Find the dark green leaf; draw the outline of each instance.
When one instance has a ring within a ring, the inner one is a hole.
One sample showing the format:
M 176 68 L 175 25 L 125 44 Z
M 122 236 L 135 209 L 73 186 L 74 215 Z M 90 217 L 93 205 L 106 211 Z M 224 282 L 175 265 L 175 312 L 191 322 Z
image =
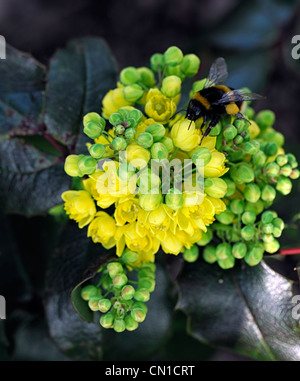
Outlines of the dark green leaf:
M 178 309 L 184 311 L 189 317 L 189 333 L 194 337 L 203 342 L 231 349 L 241 354 L 263 360 L 300 360 L 300 334 L 298 322 L 293 319 L 291 311 L 294 306 L 291 301 L 293 294 L 292 289 L 293 283 L 275 272 L 263 262 L 259 265 L 254 267 L 245 266 L 238 266 L 231 271 L 225 271 L 213 265 L 200 261 L 193 264 L 186 264 L 178 279 L 179 295 Z
M 95 38 L 85 39 L 84 38 L 71 41 L 66 48 L 57 52 L 51 61 L 47 87 L 45 113 L 45 120 L 49 133 L 56 139 L 74 149 L 75 145 L 77 151 L 80 152 L 85 149 L 85 141 L 87 140 L 82 133 L 82 119 L 85 114 L 89 112 L 96 112 L 101 113 L 101 101 L 103 97 L 108 91 L 116 86 L 116 64 L 107 46 L 103 40 Z
M 37 215 L 45 212 L 52 207 L 61 203 L 61 193 L 69 189 L 70 180 L 64 171 L 62 162 L 60 162 L 60 158 L 42 152 L 30 145 L 24 143 L 21 139 L 14 138 L 0 143 L 0 204 L 5 211 L 9 213 L 15 213 L 30 216 Z

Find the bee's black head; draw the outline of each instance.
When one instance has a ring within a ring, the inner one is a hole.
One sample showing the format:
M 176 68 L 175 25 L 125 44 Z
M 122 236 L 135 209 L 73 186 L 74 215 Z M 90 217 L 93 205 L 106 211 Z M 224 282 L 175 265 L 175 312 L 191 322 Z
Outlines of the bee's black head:
M 186 118 L 193 121 L 197 120 L 201 115 L 201 109 L 199 106 L 199 102 L 195 101 L 197 100 L 192 99 L 189 103 L 186 114 Z

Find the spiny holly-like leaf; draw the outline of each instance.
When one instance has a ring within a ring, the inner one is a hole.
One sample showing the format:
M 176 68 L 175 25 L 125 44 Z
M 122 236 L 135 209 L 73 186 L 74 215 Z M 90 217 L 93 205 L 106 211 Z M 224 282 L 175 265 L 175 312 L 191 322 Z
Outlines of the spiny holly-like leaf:
M 300 360 L 300 328 L 297 321 L 293 319 L 291 310 L 294 306 L 291 300 L 293 295 L 293 283 L 275 272 L 264 262 L 254 267 L 244 266 L 238 266 L 232 270 L 225 271 L 213 265 L 200 261 L 192 264 L 185 264 L 183 271 L 177 280 L 179 289 L 179 299 L 177 308 L 185 312 L 189 318 L 189 333 L 194 337 L 203 342 L 231 349 L 245 355 L 264 360 Z
M 0 141 L 12 135 L 28 135 L 39 134 L 44 130 L 44 126 L 42 122 L 42 112 L 46 72 L 44 67 L 29 55 L 19 51 L 7 45 L 7 56 L 5 60 L 0 60 Z
M 45 212 L 52 207 L 61 203 L 61 193 L 70 188 L 70 181 L 68 177 L 64 172 L 63 164 L 58 157 L 44 153 L 32 146 L 25 143 L 19 138 L 13 138 L 0 143 L 0 204 L 4 211 L 10 213 L 14 213 L 29 216 L 37 215 Z
M 46 94 L 45 120 L 49 133 L 57 140 L 73 149 L 75 148 L 79 152 L 85 148 L 85 143 L 86 139 L 82 132 L 82 119 L 85 114 L 89 112 L 96 112 L 101 113 L 101 101 L 103 97 L 108 91 L 116 86 L 116 63 L 104 41 L 96 38 L 84 39 L 85 38 L 71 41 L 66 48 L 58 51 L 51 61 Z

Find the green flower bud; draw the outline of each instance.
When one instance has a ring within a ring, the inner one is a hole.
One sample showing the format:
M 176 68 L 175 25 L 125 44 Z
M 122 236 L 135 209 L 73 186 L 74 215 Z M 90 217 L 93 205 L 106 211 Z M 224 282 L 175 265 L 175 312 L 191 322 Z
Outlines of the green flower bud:
M 291 175 L 292 171 L 292 167 L 288 164 L 283 166 L 282 165 L 280 172 L 283 176 L 288 177 Z
M 120 263 L 116 262 L 110 262 L 107 266 L 107 268 L 110 278 L 112 278 L 112 279 L 118 274 L 120 274 L 124 272 L 123 266 Z
M 173 66 L 167 66 L 165 70 L 165 75 L 166 77 L 171 76 L 176 76 L 182 78 L 180 79 L 184 79 L 184 75 L 181 73 L 180 69 L 180 65 L 177 65 Z
M 128 127 L 125 131 L 125 135 L 124 133 L 126 139 L 131 140 L 133 140 L 135 137 L 136 132 L 135 128 L 131 127 L 129 129 Z
M 89 138 L 94 139 L 95 139 L 101 136 L 103 131 L 104 131 L 106 123 L 105 121 L 99 114 L 95 113 L 88 113 L 88 114 L 84 116 L 83 121 L 84 128 L 84 132 Z
M 149 292 L 153 292 L 156 284 L 154 279 L 150 277 L 144 277 L 140 279 L 138 283 L 138 288 L 141 289 L 145 289 L 149 291 Z
M 225 140 L 233 140 L 237 135 L 237 131 L 236 127 L 230 124 L 224 128 L 223 133 Z
M 166 131 L 165 127 L 161 124 L 157 123 L 151 125 L 146 128 L 146 132 L 151 134 L 153 137 L 153 141 L 156 142 L 160 141 L 164 136 Z
M 228 243 L 222 243 L 218 245 L 217 244 L 216 251 L 216 255 L 218 259 L 222 260 L 230 257 L 231 255 L 231 245 Z
M 98 299 L 101 295 L 101 291 L 98 288 L 93 285 L 88 285 L 83 288 L 82 288 L 81 292 L 81 296 L 83 300 L 87 301 L 92 298 L 94 297 L 98 297 Z
M 240 133 L 245 130 L 246 126 L 246 124 L 244 120 L 240 119 L 235 119 L 235 122 L 234 120 L 233 125 L 237 128 L 238 132 L 239 133 Z M 247 124 L 248 126 L 248 123 Z
M 138 277 L 139 279 L 146 278 L 150 278 L 155 279 L 155 269 L 148 267 L 143 266 L 138 272 Z
M 120 318 L 119 318 L 115 319 L 115 320 L 113 324 L 113 328 L 115 332 L 119 333 L 125 331 L 126 327 L 124 320 Z
M 263 252 L 264 254 L 263 248 L 260 246 L 256 245 L 249 249 L 244 259 L 246 263 L 250 266 L 255 266 L 258 264 L 259 264 L 263 257 Z
M 283 166 L 287 164 L 288 163 L 288 159 L 287 155 L 285 155 L 281 154 L 283 155 L 278 155 L 276 158 L 276 163 L 280 166 L 282 167 Z
M 92 157 L 96 159 L 98 159 L 102 158 L 104 154 L 106 149 L 104 145 L 102 144 L 94 144 L 89 147 L 89 152 Z
M 241 242 L 238 242 L 234 244 L 232 248 L 232 253 L 235 258 L 240 259 L 244 258 L 247 253 L 247 245 L 245 243 Z
M 249 183 L 251 184 L 247 184 L 244 190 L 244 196 L 247 201 L 254 203 L 256 203 L 259 199 L 261 195 L 261 193 L 260 189 L 258 185 L 254 183 Z
M 276 185 L 276 189 L 282 194 L 285 195 L 287 195 L 291 192 L 292 188 L 292 183 L 289 178 L 280 178 Z
M 161 143 L 165 146 L 169 153 L 170 153 L 174 150 L 174 146 L 173 141 L 170 137 L 164 137 L 160 140 L 160 144 Z
M 97 162 L 93 157 L 89 156 L 83 156 L 79 159 L 78 163 L 78 167 L 81 173 L 85 175 L 89 175 L 94 173 L 96 171 L 97 167 Z
M 144 91 L 140 85 L 136 84 L 132 84 L 132 85 L 125 86 L 123 89 L 124 98 L 129 102 L 135 103 L 137 101 L 141 98 L 143 97 Z
M 110 313 L 108 313 L 106 314 L 101 316 L 100 321 L 100 325 L 104 328 L 108 329 L 113 327 L 114 321 L 114 315 Z
M 241 235 L 244 240 L 249 241 L 253 238 L 255 233 L 255 229 L 250 225 L 247 225 L 241 229 Z
M 139 71 L 134 67 L 125 67 L 120 73 L 120 82 L 125 86 L 137 83 L 138 82 L 142 79 L 141 78 Z
M 105 277 L 102 283 L 102 288 L 106 290 L 108 290 L 112 288 L 113 286 L 112 279 L 109 277 Z
M 278 148 L 277 144 L 273 142 L 268 142 L 270 143 L 267 143 L 264 149 L 264 153 L 265 152 L 267 156 L 273 156 L 277 154 Z
M 134 296 L 135 300 L 139 301 L 140 302 L 145 302 L 149 301 L 150 297 L 150 294 L 148 290 L 144 288 L 138 288 L 136 291 Z
M 126 330 L 131 331 L 133 331 L 137 329 L 138 327 L 138 322 L 133 319 L 130 315 L 127 315 L 124 320 L 125 324 Z
M 176 76 L 172 75 L 163 79 L 162 84 L 162 88 L 161 86 L 162 93 L 168 97 L 172 98 L 178 95 L 181 91 L 181 82 L 182 82 L 180 78 Z
M 233 213 L 229 210 L 226 210 L 215 216 L 218 221 L 225 225 L 228 225 L 232 223 L 235 217 Z
M 123 299 L 126 300 L 130 300 L 134 297 L 135 293 L 135 291 L 134 287 L 130 285 L 127 285 L 123 287 L 121 293 Z
M 276 190 L 270 185 L 265 185 L 262 190 L 261 197 L 263 201 L 265 201 L 269 202 L 274 200 L 276 196 Z
M 203 259 L 207 262 L 212 264 L 213 263 L 217 261 L 216 250 L 217 249 L 213 246 L 206 246 L 203 252 Z
M 122 262 L 125 264 L 129 264 L 134 263 L 138 260 L 139 256 L 137 252 L 132 251 L 127 248 L 126 248 L 122 254 L 121 257 Z
M 155 79 L 153 71 L 146 67 L 141 67 L 137 69 L 141 79 L 141 81 L 145 86 L 149 87 L 153 87 L 155 84 Z
M 280 133 L 271 129 L 272 130 L 268 132 L 263 134 L 263 139 L 269 142 L 274 143 L 279 147 L 283 146 L 284 142 L 284 136 Z
M 91 310 L 94 311 L 94 312 L 99 310 L 98 306 L 99 298 L 100 297 L 91 297 L 88 302 L 88 305 Z
M 134 119 L 136 123 L 136 125 L 140 123 L 142 121 L 143 117 L 143 113 L 139 110 L 135 108 L 129 111 L 129 119 Z
M 109 121 L 111 125 L 115 126 L 123 123 L 124 120 L 123 119 L 120 113 L 116 112 L 114 113 L 112 113 L 109 117 Z
M 200 147 L 194 152 L 192 156 L 192 160 L 195 165 L 197 165 L 197 160 L 203 160 L 203 166 L 206 166 L 211 160 L 212 155 L 209 149 L 205 147 Z M 200 164 L 201 166 L 201 161 Z
M 230 202 L 230 208 L 233 213 L 237 215 L 239 215 L 243 213 L 244 212 L 245 204 L 243 200 L 239 199 L 235 199 Z
M 298 167 L 298 163 L 294 155 L 289 153 L 290 154 L 287 154 L 288 159 L 288 163 L 291 165 L 292 169 L 294 169 Z
M 154 193 L 159 193 L 160 179 L 160 177 L 148 167 L 141 172 L 140 173 L 138 180 L 139 192 L 141 194 L 146 194 L 150 192 L 150 190 Z
M 260 149 L 260 145 L 258 141 L 256 140 L 251 140 L 245 143 L 243 148 L 246 153 L 251 155 L 255 155 Z
M 252 162 L 254 166 L 258 168 L 261 168 L 265 165 L 267 158 L 264 152 L 260 150 L 254 154 L 252 158 Z
M 275 121 L 275 115 L 273 111 L 269 110 L 261 110 L 256 116 L 255 120 L 261 129 L 265 129 L 273 125 Z
M 232 256 L 229 257 L 225 259 L 220 259 L 218 260 L 218 264 L 221 268 L 225 270 L 228 269 L 233 268 L 235 264 L 235 258 Z
M 143 194 L 139 196 L 139 204 L 141 208 L 147 211 L 151 211 L 154 210 L 159 207 L 163 200 L 162 198 L 162 194 L 160 193 L 158 194 Z
M 82 156 L 76 155 L 70 155 L 68 156 L 67 157 L 65 161 L 64 168 L 64 169 L 67 174 L 72 177 L 81 177 L 82 175 L 82 174 L 78 166 L 78 163 L 81 157 Z
M 153 144 L 153 137 L 150 133 L 146 132 L 144 132 L 139 135 L 137 139 L 138 144 L 145 148 L 150 148 Z
M 101 311 L 99 312 L 106 313 L 111 307 L 111 301 L 108 299 L 102 298 L 104 299 L 100 299 L 98 303 L 98 309 Z
M 273 226 L 275 226 L 275 227 L 280 229 L 281 231 L 283 230 L 285 226 L 284 221 L 280 218 L 276 217 L 272 222 Z
M 139 307 L 133 307 L 131 311 L 131 316 L 133 319 L 134 320 L 139 323 L 143 322 L 145 320 L 147 312 L 148 311 L 143 308 Z
M 210 231 L 209 228 L 206 232 L 202 232 L 202 236 L 200 240 L 197 241 L 197 245 L 201 246 L 205 246 L 211 241 L 213 237 L 213 233 L 211 229 Z
M 211 129 L 210 136 L 217 136 L 221 133 L 222 129 L 222 124 L 220 123 L 219 122 L 216 126 Z
M 245 211 L 251 211 L 255 213 L 257 215 L 261 213 L 264 209 L 264 202 L 263 204 L 262 200 L 259 200 L 255 203 L 247 202 L 245 207 Z
M 273 234 L 263 234 L 262 237 L 263 242 L 264 242 L 268 243 L 273 241 L 274 239 L 274 238 Z
M 239 145 L 244 141 L 244 139 L 242 135 L 237 135 L 234 140 L 234 144 Z
M 234 182 L 228 178 L 224 178 L 222 179 L 226 182 L 227 186 L 227 191 L 225 195 L 226 197 L 230 197 L 231 196 L 235 193 L 236 189 L 236 186 Z
M 125 139 L 121 137 L 117 137 L 115 138 L 114 138 L 111 144 L 112 149 L 118 151 L 124 151 L 126 149 L 127 145 L 127 143 Z
M 274 219 L 275 218 L 277 217 L 277 213 L 273 211 L 264 211 L 266 212 L 262 213 L 261 220 L 263 224 L 266 224 L 271 223 Z
M 183 58 L 183 54 L 181 50 L 177 47 L 175 46 L 171 46 L 173 47 L 170 47 L 165 51 L 164 56 L 165 63 L 168 65 L 173 66 L 180 64 Z
M 115 134 L 118 135 L 122 135 L 125 131 L 125 127 L 121 124 L 120 124 L 116 126 L 115 129 Z
M 157 72 L 160 70 L 162 71 L 165 65 L 165 62 L 164 55 L 157 53 L 153 55 L 152 55 L 150 59 L 150 65 L 152 70 L 156 72 Z
M 275 253 L 279 250 L 280 246 L 279 242 L 275 239 L 272 242 L 264 243 L 264 247 L 265 251 L 271 254 Z
M 191 263 L 195 262 L 199 258 L 199 254 L 198 247 L 195 245 L 194 245 L 189 249 L 185 248 L 183 253 L 183 257 L 185 261 Z
M 162 143 L 158 142 L 156 143 L 154 143 L 151 148 L 151 155 L 152 159 L 162 160 L 164 159 L 168 159 L 169 153 L 167 149 Z
M 134 174 L 135 176 L 135 170 L 133 166 L 129 163 L 128 162 L 124 162 L 120 164 L 117 171 L 118 176 L 121 180 L 127 182 Z
M 120 289 L 118 288 L 122 288 L 128 281 L 128 280 L 127 276 L 123 273 L 119 273 L 112 279 L 114 287 Z
M 255 177 L 253 169 L 246 163 L 242 163 L 232 168 L 230 172 L 232 178 L 237 184 L 241 184 L 253 182 L 253 181 Z
M 294 179 L 298 179 L 300 175 L 300 173 L 298 169 L 293 169 L 290 175 L 290 178 L 294 180 Z
M 227 185 L 225 181 L 220 178 L 207 178 L 204 183 L 205 191 L 205 193 L 209 196 L 216 198 L 222 198 L 225 196 L 227 189 Z
M 169 193 L 165 195 L 165 202 L 167 206 L 173 210 L 177 210 L 183 207 L 183 197 L 182 193 L 175 193 L 174 189 L 172 187 L 169 191 Z
M 182 61 L 180 65 L 180 69 L 185 76 L 187 77 L 191 77 L 197 74 L 200 64 L 200 59 L 194 54 L 188 54 L 184 56 Z
M 282 230 L 280 228 L 276 227 L 273 228 L 273 233 L 272 233 L 275 238 L 279 238 L 282 234 Z
M 251 225 L 255 223 L 256 219 L 256 213 L 255 213 L 252 211 L 245 211 L 242 215 L 242 222 L 246 225 Z
M 276 163 L 275 162 L 271 162 L 267 164 L 265 168 L 265 173 L 270 177 L 275 177 L 279 174 L 280 168 L 280 166 Z
M 273 232 L 273 224 L 271 223 L 266 223 L 268 224 L 263 224 L 262 228 L 264 233 L 268 234 L 272 234 Z

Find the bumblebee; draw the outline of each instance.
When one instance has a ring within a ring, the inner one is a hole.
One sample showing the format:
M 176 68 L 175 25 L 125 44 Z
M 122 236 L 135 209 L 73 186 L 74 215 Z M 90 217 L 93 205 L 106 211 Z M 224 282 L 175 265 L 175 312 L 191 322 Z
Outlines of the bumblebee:
M 222 115 L 230 115 L 238 117 L 236 118 L 247 120 L 244 116 L 241 111 L 244 101 L 255 100 L 265 98 L 258 94 L 250 93 L 245 90 L 231 88 L 222 84 L 226 80 L 228 75 L 226 62 L 221 56 L 215 60 L 210 69 L 209 74 L 203 89 L 195 93 L 189 103 L 186 114 L 186 118 L 194 122 L 202 116 L 203 120 L 201 127 L 202 132 L 207 122 L 209 122 L 202 137 L 201 142 L 205 136 L 208 136 L 211 130 L 220 120 Z

